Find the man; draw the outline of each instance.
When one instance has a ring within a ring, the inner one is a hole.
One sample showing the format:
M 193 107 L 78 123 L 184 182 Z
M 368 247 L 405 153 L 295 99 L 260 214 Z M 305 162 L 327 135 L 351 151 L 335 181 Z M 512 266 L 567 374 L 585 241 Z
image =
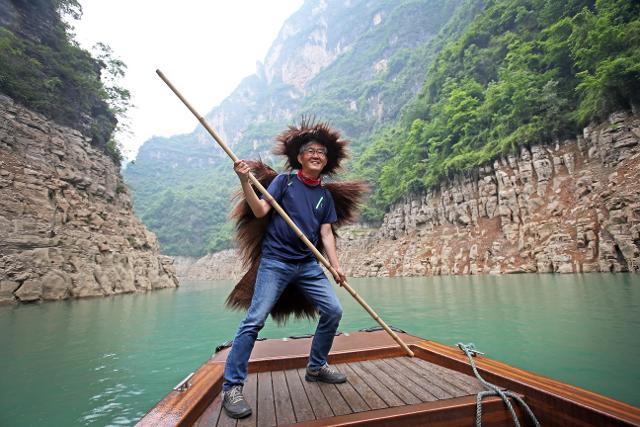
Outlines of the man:
M 341 383 L 346 381 L 346 376 L 327 365 L 327 358 L 342 315 L 341 305 L 331 285 L 313 254 L 279 214 L 273 213 L 269 221 L 262 244 L 261 257 L 250 307 L 236 334 L 225 365 L 223 391 L 223 405 L 228 415 L 234 418 L 241 418 L 251 415 L 251 409 L 242 394 L 242 387 L 247 376 L 248 360 L 256 339 L 268 316 L 288 285 L 297 286 L 303 295 L 311 301 L 321 316 L 313 339 L 305 377 L 306 381 L 320 381 L 330 383 Z M 323 124 L 312 125 L 304 122 L 299 128 L 291 127 L 277 138 L 283 144 L 279 153 L 287 156 L 289 167 L 298 169 L 298 173 L 278 175 L 267 188 L 269 192 L 313 244 L 317 246 L 320 240 L 329 261 L 336 273 L 334 279 L 339 283 L 347 280 L 339 265 L 332 226 L 337 220 L 336 211 L 331 193 L 322 185 L 322 175 L 335 171 L 344 155 L 345 141 L 340 141 L 337 134 Z M 256 194 L 249 180 L 250 167 L 243 159 L 234 164 L 234 169 L 239 178 L 245 199 L 255 217 L 262 218 L 270 213 L 272 206 Z

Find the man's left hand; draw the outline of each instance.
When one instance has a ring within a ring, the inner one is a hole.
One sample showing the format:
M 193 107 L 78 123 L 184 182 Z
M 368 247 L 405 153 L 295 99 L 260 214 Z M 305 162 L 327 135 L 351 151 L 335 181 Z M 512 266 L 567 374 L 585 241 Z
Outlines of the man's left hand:
M 346 276 L 343 271 L 339 268 L 334 268 L 335 273 L 333 273 L 334 280 L 341 286 L 342 286 L 345 281 L 346 283 Z

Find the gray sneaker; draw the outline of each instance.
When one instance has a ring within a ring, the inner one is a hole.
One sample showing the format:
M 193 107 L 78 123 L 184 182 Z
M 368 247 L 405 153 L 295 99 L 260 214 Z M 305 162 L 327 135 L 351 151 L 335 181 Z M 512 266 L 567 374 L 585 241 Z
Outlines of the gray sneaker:
M 335 384 L 338 383 L 343 383 L 347 381 L 346 375 L 339 372 L 327 364 L 326 364 L 319 369 L 312 372 L 307 366 L 305 378 L 306 381 L 315 382 L 319 381 L 322 382 Z
M 230 417 L 235 419 L 242 418 L 249 416 L 253 411 L 246 401 L 242 393 L 242 386 L 237 385 L 231 387 L 227 392 L 223 391 L 223 406 L 225 410 Z

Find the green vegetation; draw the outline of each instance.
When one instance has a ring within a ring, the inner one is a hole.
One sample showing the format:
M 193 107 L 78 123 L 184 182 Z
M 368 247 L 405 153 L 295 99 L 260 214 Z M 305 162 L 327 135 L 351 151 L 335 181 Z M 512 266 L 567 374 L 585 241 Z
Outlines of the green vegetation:
M 456 173 L 473 174 L 478 167 L 529 144 L 551 142 L 575 135 L 583 125 L 599 120 L 616 110 L 640 105 L 640 2 L 624 0 L 468 0 L 450 1 L 438 0 L 368 1 L 360 0 L 327 9 L 327 48 L 332 49 L 342 42 L 351 47 L 306 84 L 304 96 L 290 96 L 295 90 L 274 76 L 269 83 L 254 76 L 246 79 L 236 92 L 222 104 L 225 132 L 242 135 L 232 145 L 239 158 L 262 158 L 270 162 L 282 162 L 269 156 L 274 136 L 287 125 L 283 118 L 306 114 L 328 121 L 353 142 L 349 178 L 363 177 L 371 182 L 372 193 L 363 211 L 363 220 L 379 221 L 391 204 L 410 192 L 428 190 Z M 145 142 L 135 165 L 127 168 L 124 176 L 133 188 L 136 210 L 158 237 L 166 254 L 198 256 L 230 245 L 231 225 L 226 217 L 231 205 L 228 198 L 238 184 L 229 162 L 200 128 L 191 134 Z M 314 2 L 306 2 L 296 20 L 301 32 L 291 39 L 281 40 L 278 62 L 300 51 L 316 27 L 308 20 Z
M 225 131 L 233 134 L 237 128 L 243 133 L 237 141 L 227 141 L 239 157 L 253 159 L 260 157 L 276 169 L 280 170 L 284 160 L 270 156 L 275 136 L 291 123 L 286 117 L 298 118 L 304 113 L 329 122 L 353 141 L 352 150 L 355 156 L 366 147 L 371 132 L 397 116 L 400 109 L 422 85 L 428 65 L 445 38 L 436 37 L 444 26 L 449 34 L 461 31 L 477 11 L 479 0 L 413 0 L 373 2 L 358 0 L 349 5 L 338 3 L 328 9 L 326 19 L 331 29 L 327 34 L 327 49 L 334 49 L 338 43 L 347 43 L 352 47 L 325 69 L 321 70 L 305 88 L 305 97 L 291 97 L 292 87 L 275 76 L 269 84 L 253 76 L 245 79 L 236 92 L 221 105 L 225 121 Z M 207 135 L 199 128 L 191 134 L 165 138 L 156 138 L 144 143 L 134 165 L 128 165 L 123 175 L 133 191 L 135 209 L 148 227 L 158 236 L 163 252 L 173 255 L 201 256 L 211 251 L 232 246 L 233 226 L 227 219 L 232 191 L 238 188 L 238 181 L 229 161 Z M 313 7 L 313 2 L 306 2 L 296 26 L 302 28 L 301 33 L 283 42 L 279 59 L 286 62 L 288 56 L 295 55 L 310 41 L 306 38 L 319 27 L 308 9 Z M 372 24 L 377 13 L 384 17 L 376 24 Z M 383 105 L 379 114 L 373 113 L 377 104 Z
M 640 3 L 618 0 L 610 0 L 557 2 L 553 0 L 495 0 L 490 2 L 460 37 L 450 40 L 432 65 L 421 93 L 404 108 L 401 119 L 380 131 L 356 163 L 355 174 L 369 177 L 375 189 L 365 211 L 366 219 L 379 219 L 390 204 L 409 192 L 431 188 L 443 179 L 457 173 L 467 173 L 495 158 L 532 143 L 549 142 L 575 134 L 579 128 L 618 109 L 629 109 L 640 102 Z
M 148 141 L 141 150 L 135 163 L 127 165 L 126 174 L 127 183 L 133 192 L 135 210 L 147 227 L 155 232 L 165 253 L 192 256 L 201 256 L 209 252 L 228 248 L 231 244 L 231 225 L 226 220 L 230 205 L 230 195 L 237 181 L 229 161 L 220 157 L 224 154 L 210 141 L 201 143 L 186 136 L 171 139 L 158 137 Z
M 188 191 L 182 191 L 166 190 L 157 196 L 148 209 L 149 214 L 143 218 L 147 226 L 156 230 L 161 237 L 160 242 L 164 250 L 170 253 L 182 251 L 184 255 L 193 256 L 201 256 L 206 253 L 228 248 L 231 243 L 227 236 L 231 233 L 229 226 L 225 221 L 225 211 L 210 208 L 220 204 L 228 205 L 228 196 L 226 192 L 222 196 L 209 187 L 210 191 L 205 194 L 199 194 Z M 194 232 L 194 230 L 204 230 L 204 233 Z M 228 238 L 222 239 L 221 235 Z M 215 224 L 211 228 L 209 224 Z
M 298 113 L 319 117 L 330 122 L 353 140 L 352 151 L 357 154 L 367 145 L 371 131 L 395 119 L 401 107 L 410 100 L 423 82 L 427 70 L 435 53 L 441 46 L 441 39 L 436 37 L 443 27 L 450 31 L 449 20 L 465 12 L 463 2 L 473 10 L 477 1 L 421 0 L 402 1 L 389 8 L 380 24 L 366 29 L 352 48 L 315 77 L 308 85 L 312 94 L 302 100 Z M 343 31 L 349 31 L 350 25 L 344 25 Z M 349 19 L 341 16 L 336 19 Z M 333 36 L 339 39 L 340 33 Z
M 126 182 L 132 191 L 135 211 L 143 221 L 157 236 L 164 253 L 199 257 L 208 253 L 232 247 L 233 223 L 227 218 L 232 204 L 233 192 L 239 189 L 238 180 L 229 159 L 209 136 L 203 134 L 201 139 L 186 134 L 170 138 L 156 137 L 146 142 L 139 152 L 135 163 L 128 164 L 125 173 Z M 254 144 L 259 152 L 272 149 L 273 136 L 282 130 L 285 125 L 266 122 L 247 126 L 243 138 L 245 145 L 233 147 L 235 154 L 242 158 L 255 158 Z M 262 158 L 271 164 L 272 158 Z
M 78 20 L 82 12 L 77 0 L 39 0 L 31 2 L 20 2 L 14 3 L 26 24 L 18 23 L 0 29 L 0 91 L 29 108 L 41 113 L 57 122 L 77 129 L 92 139 L 92 143 L 110 155 L 117 163 L 122 159 L 116 143 L 112 137 L 129 106 L 129 92 L 117 85 L 116 80 L 124 74 L 125 64 L 112 57 L 112 53 L 106 45 L 98 45 L 99 52 L 97 58 L 79 47 L 72 39 L 69 26 L 61 19 L 61 13 Z

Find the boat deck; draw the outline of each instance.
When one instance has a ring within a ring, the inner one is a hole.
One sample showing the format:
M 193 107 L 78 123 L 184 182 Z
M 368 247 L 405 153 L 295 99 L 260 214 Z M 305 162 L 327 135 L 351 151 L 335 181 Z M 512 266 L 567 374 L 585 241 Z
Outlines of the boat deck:
M 335 426 L 396 426 L 425 425 L 440 427 L 450 427 L 476 424 L 476 395 L 481 386 L 473 375 L 466 357 L 459 349 L 403 333 L 398 334 L 416 355 L 410 359 L 386 333 L 377 331 L 343 334 L 335 338 L 328 362 L 347 375 L 348 383 L 336 385 L 306 382 L 303 377 L 312 339 L 274 339 L 256 342 L 249 363 L 249 376 L 243 391 L 254 411 L 251 416 L 241 420 L 230 419 L 221 408 L 220 393 L 222 386 L 224 365 L 229 349 L 222 349 L 186 380 L 188 386 L 174 389 L 142 418 L 137 425 L 142 427 L 175 426 L 270 426 L 274 425 Z M 612 426 L 640 426 L 640 408 L 478 355 L 475 362 L 483 379 L 516 393 L 528 403 L 542 425 L 549 426 L 601 427 Z M 503 402 L 497 397 L 487 397 L 482 400 L 482 424 L 489 426 L 513 426 L 513 421 Z M 515 409 L 522 426 L 529 426 L 533 424 L 517 405 Z
M 254 411 L 252 416 L 239 421 L 229 418 L 221 407 L 221 397 L 217 397 L 194 425 L 201 427 L 266 426 L 295 424 L 375 410 L 474 395 L 483 389 L 475 378 L 416 358 L 395 357 L 333 365 L 341 372 L 347 375 L 349 382 L 336 385 L 304 381 L 305 368 L 270 371 L 250 374 L 244 388 L 244 394 Z

